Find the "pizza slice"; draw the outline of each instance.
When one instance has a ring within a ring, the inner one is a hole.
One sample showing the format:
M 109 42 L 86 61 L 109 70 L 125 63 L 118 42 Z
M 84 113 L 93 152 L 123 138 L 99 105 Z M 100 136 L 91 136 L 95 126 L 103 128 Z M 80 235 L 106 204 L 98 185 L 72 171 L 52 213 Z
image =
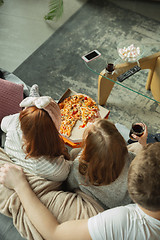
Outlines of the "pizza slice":
M 70 137 L 72 130 L 75 125 L 77 121 L 73 118 L 72 119 L 64 120 L 61 125 L 60 129 L 60 133 L 67 136 L 68 137 Z
M 100 117 L 99 110 L 97 108 L 81 107 L 82 123 L 83 124 L 78 127 L 80 128 L 84 128 L 87 124 L 89 122 L 93 121 L 93 119 Z
M 61 122 L 60 133 L 66 135 L 68 138 L 71 134 L 72 130 L 74 127 L 77 121 L 81 119 L 81 113 L 80 108 L 77 104 L 71 105 L 66 103 L 65 108 L 64 106 L 61 110 Z
M 88 96 L 84 96 L 83 104 L 82 105 L 83 107 L 94 108 L 99 109 L 97 104 L 92 98 Z

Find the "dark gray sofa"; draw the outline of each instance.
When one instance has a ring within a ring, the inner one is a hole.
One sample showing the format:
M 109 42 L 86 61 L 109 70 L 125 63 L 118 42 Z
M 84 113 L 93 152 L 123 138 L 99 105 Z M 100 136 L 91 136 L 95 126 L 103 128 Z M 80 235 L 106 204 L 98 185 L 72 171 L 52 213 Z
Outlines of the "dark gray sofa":
M 20 234 L 14 226 L 13 223 L 12 218 L 10 218 L 0 213 L 0 240 L 24 240 L 26 239 L 22 238 Z

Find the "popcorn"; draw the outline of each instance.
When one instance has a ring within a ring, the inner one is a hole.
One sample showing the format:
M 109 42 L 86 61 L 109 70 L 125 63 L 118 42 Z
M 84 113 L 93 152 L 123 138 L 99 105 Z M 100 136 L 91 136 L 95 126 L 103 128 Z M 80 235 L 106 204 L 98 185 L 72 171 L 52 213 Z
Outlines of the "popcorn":
M 130 62 L 131 61 L 136 61 L 136 59 L 140 54 L 140 47 L 135 47 L 134 44 L 131 44 L 131 45 L 127 47 L 121 48 L 118 49 L 118 54 L 119 52 L 120 57 L 126 61 Z

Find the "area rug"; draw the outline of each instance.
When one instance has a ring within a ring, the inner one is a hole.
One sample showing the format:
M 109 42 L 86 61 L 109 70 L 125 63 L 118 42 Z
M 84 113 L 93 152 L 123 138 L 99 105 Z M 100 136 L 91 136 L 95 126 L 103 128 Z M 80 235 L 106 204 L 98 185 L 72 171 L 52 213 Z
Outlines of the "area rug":
M 97 101 L 98 90 L 98 76 L 87 68 L 82 59 L 82 55 L 94 49 L 101 50 L 101 46 L 106 46 L 108 55 L 113 56 L 113 49 L 109 47 L 114 44 L 116 46 L 119 41 L 123 39 L 130 38 L 143 42 L 159 42 L 160 38 L 160 22 L 153 20 L 131 11 L 125 9 L 105 0 L 91 0 L 86 3 L 62 26 L 46 41 L 28 58 L 13 72 L 17 76 L 30 86 L 36 82 L 39 86 L 40 90 L 43 95 L 48 95 L 58 100 L 69 87 L 77 92 L 87 94 Z M 110 110 L 109 120 L 115 123 L 121 123 L 130 128 L 132 122 L 142 121 L 146 124 L 150 133 L 156 133 L 160 132 L 160 105 L 152 100 L 145 98 L 122 87 L 115 84 L 113 89 L 104 107 Z M 148 72 L 144 70 L 131 77 L 128 82 L 132 85 L 136 78 L 138 78 L 138 89 L 143 89 L 145 94 L 145 85 Z

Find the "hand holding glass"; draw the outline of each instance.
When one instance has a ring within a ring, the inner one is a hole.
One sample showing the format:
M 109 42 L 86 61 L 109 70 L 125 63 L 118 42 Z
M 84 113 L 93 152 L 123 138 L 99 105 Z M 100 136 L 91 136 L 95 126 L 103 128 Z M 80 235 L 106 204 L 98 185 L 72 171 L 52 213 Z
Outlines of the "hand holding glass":
M 133 134 L 139 137 L 140 137 L 144 134 L 145 126 L 143 123 L 133 123 L 130 131 L 129 136 L 133 141 L 138 141 L 131 135 Z

